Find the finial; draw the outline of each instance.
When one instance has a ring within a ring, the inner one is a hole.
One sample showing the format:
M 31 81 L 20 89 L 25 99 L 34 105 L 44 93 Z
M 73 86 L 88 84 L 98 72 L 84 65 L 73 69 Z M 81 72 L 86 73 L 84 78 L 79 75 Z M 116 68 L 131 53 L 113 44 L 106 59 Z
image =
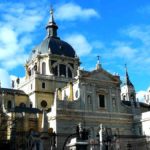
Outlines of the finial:
M 125 62 L 125 71 L 127 81 L 129 77 L 128 75 L 127 66 L 127 65 Z
M 51 4 L 50 11 L 50 16 L 51 14 L 50 22 L 55 24 L 54 19 L 54 15 L 53 17 L 54 11 L 54 10 Z
M 99 55 L 97 56 L 98 62 L 100 65 L 100 56 Z
M 50 13 L 53 17 L 53 8 L 51 6 L 50 11 Z
M 47 26 L 46 27 L 46 28 L 48 32 L 48 37 L 51 37 L 49 36 L 53 37 L 57 37 L 57 31 L 58 27 L 55 22 L 54 19 L 54 11 L 52 5 L 50 8 L 50 18 Z
M 51 4 L 50 9 L 50 14 L 53 15 L 53 6 Z
M 100 56 L 98 54 L 97 59 L 96 70 L 100 69 L 101 67 L 100 60 Z

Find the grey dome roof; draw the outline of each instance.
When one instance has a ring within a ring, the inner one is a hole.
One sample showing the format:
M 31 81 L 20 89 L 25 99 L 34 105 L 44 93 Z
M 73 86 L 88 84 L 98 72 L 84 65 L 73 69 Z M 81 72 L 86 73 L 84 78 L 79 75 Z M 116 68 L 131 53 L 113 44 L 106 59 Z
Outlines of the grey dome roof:
M 60 38 L 52 37 L 47 37 L 47 38 L 43 40 L 41 44 L 33 49 L 33 53 L 38 54 L 44 54 L 49 53 L 51 54 L 62 55 L 70 57 L 75 57 L 75 52 L 71 45 L 70 45 L 66 42 L 59 39 Z

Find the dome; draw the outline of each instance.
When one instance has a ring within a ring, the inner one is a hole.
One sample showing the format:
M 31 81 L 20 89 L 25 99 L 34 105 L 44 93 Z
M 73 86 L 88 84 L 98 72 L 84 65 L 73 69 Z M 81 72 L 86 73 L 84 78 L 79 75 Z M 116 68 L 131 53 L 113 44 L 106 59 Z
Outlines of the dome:
M 49 36 L 51 37 L 48 37 L 42 41 L 42 43 L 33 49 L 33 52 L 32 50 L 33 55 L 42 54 L 48 54 L 46 53 L 52 54 L 61 55 L 69 57 L 73 57 L 74 59 L 75 55 L 75 52 L 71 45 L 70 45 L 66 42 L 59 39 L 60 38 L 53 37 Z
M 57 55 L 70 57 L 74 58 L 75 56 L 75 52 L 71 45 L 70 45 L 66 42 L 62 40 L 58 37 L 57 36 L 57 31 L 58 27 L 55 22 L 54 19 L 53 15 L 53 11 L 51 11 L 51 17 L 49 21 L 47 27 L 46 25 L 47 34 L 46 38 L 42 41 L 40 45 L 36 46 L 33 50 L 31 55 L 29 59 L 30 60 L 35 57 L 39 54 L 53 54 Z

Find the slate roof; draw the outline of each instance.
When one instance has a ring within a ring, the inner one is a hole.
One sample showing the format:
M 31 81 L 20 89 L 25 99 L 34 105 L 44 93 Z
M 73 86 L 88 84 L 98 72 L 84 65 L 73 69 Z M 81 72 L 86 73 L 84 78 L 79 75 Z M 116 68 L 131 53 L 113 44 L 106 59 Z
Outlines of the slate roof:
M 150 108 L 150 105 L 147 104 L 142 102 L 139 102 L 140 106 L 146 108 Z M 131 106 L 131 101 L 128 101 L 122 100 L 123 103 L 128 106 Z
M 23 95 L 27 96 L 27 95 L 24 91 L 20 90 L 13 89 L 9 88 L 0 88 L 0 94 L 4 93 L 5 94 L 16 94 Z
M 32 51 L 31 57 L 28 59 L 31 59 L 35 57 L 39 54 L 50 54 L 63 55 L 65 56 L 74 58 L 75 56 L 75 52 L 71 45 L 70 45 L 66 42 L 62 40 L 58 39 L 60 38 L 49 36 L 51 37 L 45 37 L 47 38 L 43 40 L 41 44 L 34 48 Z
M 129 78 L 128 72 L 126 70 L 126 80 L 125 84 L 129 86 L 134 87 L 132 83 Z
M 16 106 L 15 108 L 8 110 L 11 112 L 22 113 L 20 112 L 31 113 L 42 113 L 42 111 L 40 109 L 36 108 L 24 107 Z

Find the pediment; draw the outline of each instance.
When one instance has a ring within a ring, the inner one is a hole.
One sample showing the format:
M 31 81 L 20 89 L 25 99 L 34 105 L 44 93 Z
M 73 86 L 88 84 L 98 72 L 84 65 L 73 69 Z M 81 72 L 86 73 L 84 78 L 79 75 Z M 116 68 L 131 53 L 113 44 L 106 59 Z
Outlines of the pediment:
M 90 72 L 88 72 L 85 74 L 84 75 L 85 78 L 87 79 L 96 80 L 103 81 L 118 82 L 120 81 L 118 76 L 114 75 L 111 74 L 103 69 L 98 69 L 100 70 L 94 70 Z

